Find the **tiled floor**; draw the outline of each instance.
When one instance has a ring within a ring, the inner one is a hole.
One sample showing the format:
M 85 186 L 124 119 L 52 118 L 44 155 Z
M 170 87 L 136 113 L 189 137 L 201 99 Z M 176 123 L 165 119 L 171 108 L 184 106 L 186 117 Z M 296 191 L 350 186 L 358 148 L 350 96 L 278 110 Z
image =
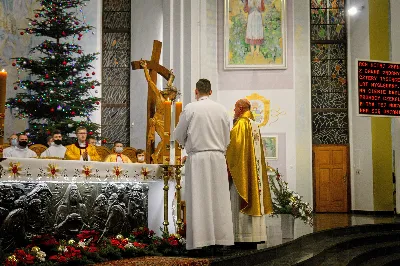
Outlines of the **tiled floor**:
M 334 213 L 324 213 L 320 214 L 315 214 L 314 219 L 314 224 L 312 227 L 299 220 L 295 220 L 293 238 L 282 238 L 282 234 L 281 217 L 267 217 L 267 228 L 268 238 L 267 243 L 258 245 L 258 249 L 261 249 L 278 245 L 292 240 L 307 234 L 324 230 L 342 227 L 367 224 L 392 223 L 400 222 L 400 218 L 396 218 L 395 216 L 378 216 L 354 214 Z

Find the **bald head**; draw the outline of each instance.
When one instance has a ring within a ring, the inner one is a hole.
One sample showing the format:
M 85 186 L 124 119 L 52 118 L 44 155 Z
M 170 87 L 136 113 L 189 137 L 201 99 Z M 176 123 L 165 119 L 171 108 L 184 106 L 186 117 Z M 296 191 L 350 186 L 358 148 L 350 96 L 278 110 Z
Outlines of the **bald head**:
M 251 103 L 246 99 L 244 98 L 239 100 L 235 103 L 239 106 L 247 110 L 250 110 L 251 106 Z
M 235 113 L 235 118 L 237 118 L 241 116 L 244 112 L 249 111 L 251 107 L 251 103 L 247 99 L 243 98 L 244 99 L 241 99 L 236 102 L 234 111 Z

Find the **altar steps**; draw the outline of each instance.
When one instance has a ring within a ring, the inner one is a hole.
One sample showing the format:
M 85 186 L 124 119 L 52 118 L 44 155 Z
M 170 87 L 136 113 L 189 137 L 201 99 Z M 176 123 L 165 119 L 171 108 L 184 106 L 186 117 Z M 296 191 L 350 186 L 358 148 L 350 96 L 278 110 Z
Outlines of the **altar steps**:
M 400 265 L 400 224 L 378 224 L 376 225 L 370 225 L 354 226 L 323 231 L 303 236 L 287 243 L 277 246 L 261 250 L 245 251 L 240 251 L 221 257 L 212 259 L 212 265 L 238 265 L 242 266 L 253 265 L 271 265 L 273 266 L 284 265 L 386 265 L 381 263 L 390 263 L 387 265 Z M 392 261 L 387 257 L 393 257 Z

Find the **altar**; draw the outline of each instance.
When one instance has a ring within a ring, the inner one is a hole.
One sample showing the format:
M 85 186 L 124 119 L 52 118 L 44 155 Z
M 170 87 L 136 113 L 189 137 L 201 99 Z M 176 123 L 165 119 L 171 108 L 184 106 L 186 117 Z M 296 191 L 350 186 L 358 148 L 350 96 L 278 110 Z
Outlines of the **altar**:
M 175 173 L 180 176 L 180 171 L 174 171 L 174 167 L 156 164 L 131 164 L 41 159 L 8 158 L 0 161 L 0 241 L 2 248 L 8 250 L 23 245 L 17 241 L 22 241 L 30 235 L 51 233 L 57 235 L 75 235 L 84 229 L 92 229 L 101 232 L 104 236 L 130 232 L 133 228 L 148 227 L 160 235 L 160 228 L 167 229 L 171 233 L 175 231 L 174 223 L 172 217 L 172 202 L 175 192 L 173 181 Z

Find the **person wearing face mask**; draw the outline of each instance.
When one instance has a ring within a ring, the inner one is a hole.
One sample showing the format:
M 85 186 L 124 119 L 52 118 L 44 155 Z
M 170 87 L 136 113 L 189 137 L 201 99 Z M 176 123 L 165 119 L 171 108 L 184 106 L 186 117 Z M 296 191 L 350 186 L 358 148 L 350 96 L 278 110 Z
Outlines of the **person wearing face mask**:
M 50 147 L 54 141 L 54 140 L 52 136 L 48 136 L 47 139 L 47 146 Z
M 136 151 L 136 155 L 137 161 L 136 163 L 146 164 L 145 157 L 145 151 L 143 149 L 139 149 L 137 150 Z
M 12 134 L 9 138 L 9 141 L 10 147 L 4 149 L 3 152 L 3 156 L 4 158 L 11 157 L 10 153 L 18 144 L 18 136 L 16 134 Z
M 10 156 L 4 156 L 4 157 L 27 158 L 36 158 L 37 156 L 37 154 L 33 151 L 28 148 L 28 139 L 27 135 L 23 134 L 20 134 L 18 138 L 18 144 L 8 155 Z
M 122 142 L 118 141 L 116 141 L 115 143 L 114 141 L 114 145 L 113 149 L 114 153 L 107 156 L 104 162 L 110 162 L 127 163 L 132 163 L 132 162 L 126 155 L 122 154 L 122 152 L 124 148 Z
M 43 158 L 57 158 L 62 159 L 65 157 L 66 147 L 65 148 L 62 144 L 62 136 L 61 131 L 57 130 L 56 129 L 53 133 L 52 138 L 53 142 L 49 145 L 51 146 L 43 152 L 40 157 Z

